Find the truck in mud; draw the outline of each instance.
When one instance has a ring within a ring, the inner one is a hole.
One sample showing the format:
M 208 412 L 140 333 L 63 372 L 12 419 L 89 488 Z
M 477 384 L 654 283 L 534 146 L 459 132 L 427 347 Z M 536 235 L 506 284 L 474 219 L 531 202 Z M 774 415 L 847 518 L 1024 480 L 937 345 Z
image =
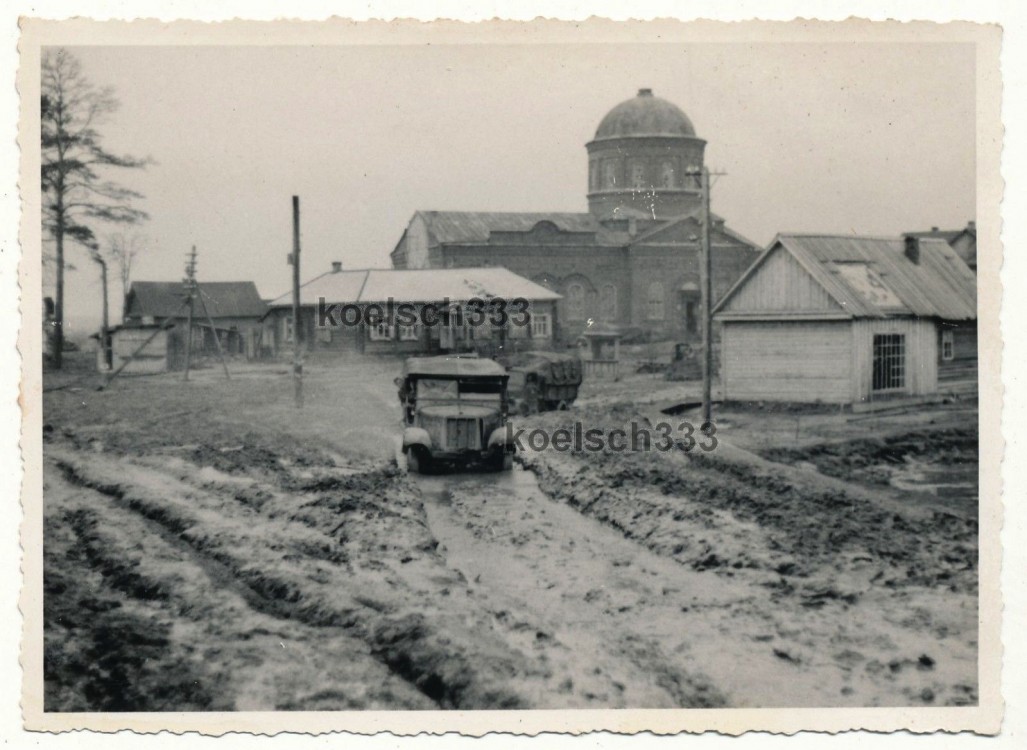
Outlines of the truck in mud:
M 406 359 L 402 376 L 396 379 L 403 410 L 403 448 L 409 472 L 430 473 L 448 467 L 482 464 L 494 470 L 511 470 L 514 446 L 508 424 L 508 372 L 495 361 L 473 357 L 457 357 L 437 356 Z
M 509 388 L 511 400 L 516 410 L 524 416 L 541 411 L 565 409 L 576 399 L 582 380 L 582 363 L 578 357 L 567 354 L 545 351 L 527 351 L 504 357 L 500 360 L 510 375 Z

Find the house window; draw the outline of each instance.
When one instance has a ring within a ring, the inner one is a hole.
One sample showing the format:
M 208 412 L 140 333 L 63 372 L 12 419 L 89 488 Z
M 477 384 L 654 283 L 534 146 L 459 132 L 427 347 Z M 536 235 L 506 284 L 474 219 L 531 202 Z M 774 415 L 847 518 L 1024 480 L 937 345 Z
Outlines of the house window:
M 663 188 L 672 188 L 675 186 L 674 179 L 674 169 L 672 163 L 664 161 L 661 166 L 661 183 Z
M 399 336 L 400 341 L 417 341 L 420 337 L 420 326 L 417 322 L 410 324 L 402 324 L 398 326 Z
M 283 339 L 285 343 L 291 343 L 293 340 L 293 320 L 291 316 L 283 318 Z
M 873 391 L 881 391 L 896 390 L 905 388 L 905 336 L 901 334 L 874 334 L 873 341 L 872 385 Z
M 611 284 L 605 284 L 600 291 L 600 304 L 604 321 L 614 321 L 617 317 L 617 290 L 615 285 Z
M 386 341 L 394 339 L 393 325 L 387 320 L 381 320 L 377 322 L 369 325 L 369 337 L 371 341 Z
M 551 338 L 551 321 L 549 313 L 532 313 L 531 318 L 531 336 L 534 338 Z
M 572 283 L 567 288 L 567 296 L 568 318 L 576 321 L 585 319 L 585 291 L 583 285 L 579 283 Z
M 942 359 L 945 361 L 952 361 L 954 358 L 954 332 L 951 330 L 942 330 L 942 340 L 941 338 Z
M 662 282 L 654 282 L 649 285 L 647 303 L 647 316 L 649 320 L 663 320 L 665 317 L 664 304 L 664 288 Z

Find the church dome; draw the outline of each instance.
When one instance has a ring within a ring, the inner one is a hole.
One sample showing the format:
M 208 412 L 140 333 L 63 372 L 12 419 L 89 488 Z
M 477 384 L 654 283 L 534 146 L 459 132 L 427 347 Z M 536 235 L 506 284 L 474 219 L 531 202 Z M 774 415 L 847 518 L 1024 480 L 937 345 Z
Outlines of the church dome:
M 654 96 L 651 89 L 642 88 L 635 97 L 619 104 L 609 111 L 600 123 L 595 136 L 596 140 L 614 138 L 648 136 L 660 136 L 695 137 L 695 130 L 690 120 L 680 108 L 670 102 L 658 97 Z

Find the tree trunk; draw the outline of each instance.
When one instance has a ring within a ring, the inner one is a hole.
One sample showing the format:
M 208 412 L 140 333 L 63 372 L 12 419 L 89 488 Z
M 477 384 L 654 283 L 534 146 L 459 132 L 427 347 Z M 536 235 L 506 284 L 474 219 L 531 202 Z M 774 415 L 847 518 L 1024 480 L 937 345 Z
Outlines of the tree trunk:
M 64 223 L 60 206 L 58 206 L 58 212 L 55 235 L 56 249 L 56 275 L 53 334 L 51 338 L 52 345 L 51 360 L 54 369 L 61 369 L 63 362 L 64 332 L 63 328 L 64 314 Z
M 101 336 L 101 344 L 104 355 L 104 360 L 108 370 L 112 370 L 113 362 L 111 342 L 109 330 L 109 311 L 107 277 L 107 266 L 105 262 L 101 260 L 102 278 L 102 294 L 103 302 Z

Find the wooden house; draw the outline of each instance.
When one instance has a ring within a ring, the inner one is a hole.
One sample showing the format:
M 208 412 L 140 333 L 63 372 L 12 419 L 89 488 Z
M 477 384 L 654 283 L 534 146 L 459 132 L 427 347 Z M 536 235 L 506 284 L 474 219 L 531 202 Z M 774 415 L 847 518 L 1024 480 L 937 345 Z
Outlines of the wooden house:
M 199 299 L 194 302 L 191 339 L 193 353 L 212 353 L 216 352 L 215 335 L 223 351 L 229 354 L 243 354 L 253 356 L 259 341 L 261 322 L 267 308 L 252 281 L 242 282 L 198 282 Z M 169 369 L 175 369 L 184 355 L 188 314 L 182 282 L 158 282 L 138 281 L 132 283 L 125 302 L 124 327 L 136 327 L 171 323 L 168 343 Z
M 940 239 L 805 235 L 779 235 L 714 308 L 714 318 L 721 328 L 721 379 L 725 399 L 747 401 L 766 400 L 854 404 L 895 397 L 925 396 L 937 393 L 946 370 L 972 367 L 976 373 L 976 277 L 948 243 Z
M 558 337 L 557 302 L 561 295 L 503 268 L 401 269 L 343 270 L 338 262 L 331 269 L 300 287 L 300 339 L 305 350 L 385 354 L 408 354 L 469 351 L 491 352 L 499 348 L 519 350 L 551 348 Z M 278 356 L 292 351 L 293 341 L 292 292 L 270 301 L 264 323 L 264 343 Z M 497 327 L 486 320 L 479 325 L 471 324 L 482 315 L 470 316 L 468 306 L 474 300 L 505 300 L 508 323 Z M 525 315 L 516 314 L 516 299 L 526 300 Z M 400 317 L 400 307 L 409 311 Z

